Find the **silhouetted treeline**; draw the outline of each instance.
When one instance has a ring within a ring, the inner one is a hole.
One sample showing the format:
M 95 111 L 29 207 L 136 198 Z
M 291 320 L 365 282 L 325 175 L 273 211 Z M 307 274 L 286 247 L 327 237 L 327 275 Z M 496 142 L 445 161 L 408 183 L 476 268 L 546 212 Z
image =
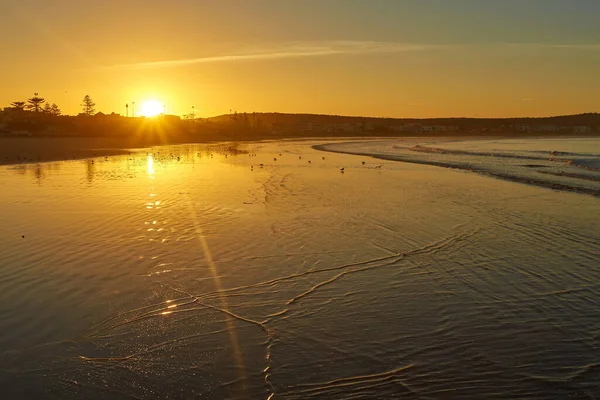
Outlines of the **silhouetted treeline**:
M 595 113 L 541 118 L 449 118 L 413 119 L 354 117 L 330 115 L 270 113 L 236 113 L 205 119 L 182 119 L 176 116 L 164 115 L 151 118 L 130 118 L 115 114 L 98 113 L 91 115 L 84 113 L 77 116 L 68 116 L 38 111 L 13 106 L 0 111 L 0 136 L 57 137 L 102 137 L 121 140 L 129 146 L 208 141 L 236 141 L 287 138 L 317 137 L 432 136 L 461 136 L 552 135 L 585 134 L 600 135 L 600 114 Z M 88 108 L 93 108 L 93 103 L 87 102 Z

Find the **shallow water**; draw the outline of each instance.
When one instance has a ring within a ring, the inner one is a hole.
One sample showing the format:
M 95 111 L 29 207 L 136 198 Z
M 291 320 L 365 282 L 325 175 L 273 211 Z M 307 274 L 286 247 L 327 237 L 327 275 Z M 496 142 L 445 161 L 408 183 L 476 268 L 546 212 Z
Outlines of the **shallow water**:
M 313 150 L 310 142 L 273 142 L 237 146 L 182 146 L 144 150 L 132 155 L 48 164 L 1 167 L 0 299 L 0 383 L 7 398 L 207 398 L 212 399 L 507 398 L 594 398 L 600 396 L 599 361 L 600 210 L 598 197 L 494 179 L 469 172 Z M 355 146 L 383 146 L 386 141 Z
M 560 190 L 571 191 L 600 197 L 600 138 L 546 139 L 461 140 L 441 138 L 422 139 L 413 138 L 370 141 L 358 141 L 315 146 L 321 150 L 336 151 L 352 154 L 370 155 L 377 158 L 466 170 L 488 176 Z

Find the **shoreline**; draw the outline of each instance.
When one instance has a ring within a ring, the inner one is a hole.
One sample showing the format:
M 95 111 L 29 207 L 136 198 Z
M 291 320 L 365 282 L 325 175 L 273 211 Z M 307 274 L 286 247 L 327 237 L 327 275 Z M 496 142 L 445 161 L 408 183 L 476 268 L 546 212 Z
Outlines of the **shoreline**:
M 325 143 L 311 146 L 314 150 L 332 153 L 353 155 L 372 158 L 380 160 L 431 166 L 436 167 L 464 171 L 477 174 L 482 176 L 499 179 L 516 183 L 530 185 L 553 190 L 582 194 L 589 195 L 600 198 L 600 189 L 570 186 L 566 184 L 547 181 L 530 177 L 526 178 L 521 177 L 502 172 L 479 169 L 472 166 L 431 160 L 418 160 L 406 158 L 399 155 L 383 154 L 364 152 L 345 151 L 329 148 L 334 143 Z M 581 178 L 578 175 L 574 178 Z
M 140 138 L 80 137 L 0 137 L 0 166 L 88 159 L 92 158 L 125 155 L 135 152 L 140 149 L 163 146 L 225 143 L 229 142 L 242 143 L 254 143 L 276 141 L 357 141 L 362 140 L 367 141 L 387 139 L 414 141 L 445 141 L 484 140 L 497 139 L 501 140 L 518 139 L 574 139 L 600 137 L 596 135 L 577 136 L 567 135 L 525 136 L 510 135 L 494 136 L 471 136 L 467 135 L 447 136 L 319 136 L 292 137 L 282 135 L 281 137 L 257 138 L 253 140 L 237 140 L 225 137 L 221 140 L 167 140 L 163 141 L 149 140 L 140 140 Z

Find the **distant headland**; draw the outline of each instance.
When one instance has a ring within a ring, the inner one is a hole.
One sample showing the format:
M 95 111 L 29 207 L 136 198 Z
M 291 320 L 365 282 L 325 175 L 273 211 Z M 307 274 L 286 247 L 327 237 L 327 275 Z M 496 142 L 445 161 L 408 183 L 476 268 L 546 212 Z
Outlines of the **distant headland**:
M 24 162 L 16 156 L 31 162 L 37 160 L 32 156 L 34 139 L 61 139 L 61 147 L 83 150 L 99 150 L 89 154 L 99 154 L 100 149 L 114 153 L 114 149 L 138 148 L 158 145 L 223 141 L 250 141 L 276 139 L 335 137 L 469 137 L 600 136 L 600 113 L 530 118 L 433 118 L 425 119 L 403 118 L 387 118 L 333 115 L 239 112 L 208 118 L 197 118 L 193 115 L 178 116 L 160 114 L 152 118 L 123 116 L 119 114 L 96 112 L 94 103 L 90 96 L 85 96 L 82 102 L 82 113 L 75 116 L 63 115 L 57 105 L 47 103 L 37 93 L 26 102 L 14 102 L 0 111 L 0 138 L 2 142 L 0 154 L 0 163 Z M 67 158 L 61 153 L 49 158 L 56 159 Z M 87 151 L 74 157 L 79 158 L 89 156 Z M 48 153 L 38 147 L 37 153 Z M 24 146 L 22 139 L 27 139 L 28 145 Z M 44 160 L 48 157 L 39 156 L 38 160 Z M 23 147 L 19 151 L 14 146 Z

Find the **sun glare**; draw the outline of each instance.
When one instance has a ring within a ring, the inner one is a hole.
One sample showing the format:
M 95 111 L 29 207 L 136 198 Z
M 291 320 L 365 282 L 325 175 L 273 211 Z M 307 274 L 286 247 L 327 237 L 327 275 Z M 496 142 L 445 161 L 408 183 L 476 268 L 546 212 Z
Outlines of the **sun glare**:
M 140 115 L 141 115 L 145 117 L 153 117 L 162 113 L 163 113 L 163 105 L 159 102 L 155 100 L 147 100 L 149 101 L 145 101 L 141 104 L 141 108 Z

